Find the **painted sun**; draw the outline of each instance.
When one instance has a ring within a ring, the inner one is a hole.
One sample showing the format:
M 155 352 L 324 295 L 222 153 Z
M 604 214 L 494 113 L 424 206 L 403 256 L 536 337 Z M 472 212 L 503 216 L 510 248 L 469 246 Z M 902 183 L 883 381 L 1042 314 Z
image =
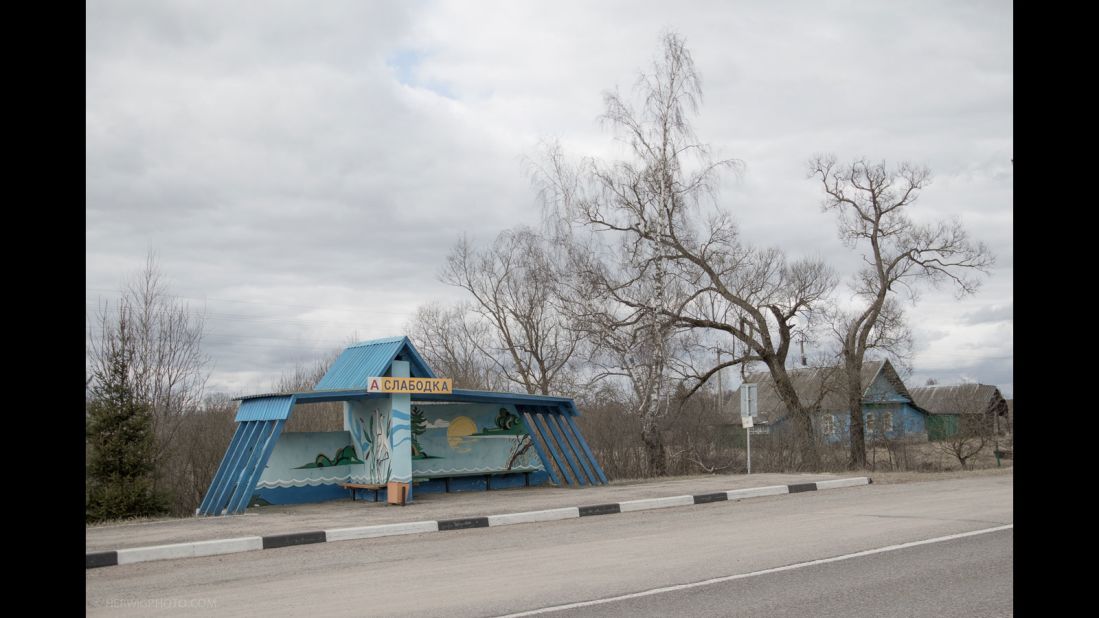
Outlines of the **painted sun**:
M 473 420 L 466 416 L 458 416 L 451 421 L 447 430 L 447 437 L 449 445 L 453 448 L 456 448 L 463 443 L 465 437 L 476 433 L 477 429 Z

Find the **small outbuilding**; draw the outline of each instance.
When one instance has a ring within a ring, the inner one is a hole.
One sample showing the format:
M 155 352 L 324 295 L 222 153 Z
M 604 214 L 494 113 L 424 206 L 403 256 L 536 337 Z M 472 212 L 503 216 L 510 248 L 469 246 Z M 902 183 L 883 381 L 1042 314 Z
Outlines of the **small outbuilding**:
M 979 430 L 1002 436 L 1011 433 L 1011 416 L 1009 403 L 995 385 L 967 383 L 956 385 L 934 385 L 910 389 L 917 405 L 929 412 L 928 434 L 930 440 L 937 441 L 949 438 L 964 430 L 974 431 Z
M 203 515 L 239 513 L 252 504 L 281 504 L 325 501 L 365 492 L 373 499 L 404 505 L 415 492 L 443 492 L 496 489 L 551 483 L 576 486 L 607 484 L 607 479 L 573 418 L 580 414 L 571 398 L 452 388 L 451 380 L 437 377 L 406 336 L 362 342 L 346 348 L 312 391 L 242 396 L 236 417 L 238 427 L 197 513 Z M 333 432 L 281 432 L 295 405 L 342 401 L 344 430 Z

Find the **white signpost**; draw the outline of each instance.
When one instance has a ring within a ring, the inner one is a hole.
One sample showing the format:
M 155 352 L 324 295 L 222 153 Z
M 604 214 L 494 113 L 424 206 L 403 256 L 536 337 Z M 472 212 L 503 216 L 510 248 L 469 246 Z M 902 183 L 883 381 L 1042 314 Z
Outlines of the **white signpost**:
M 742 426 L 746 430 L 747 458 L 747 472 L 750 476 L 751 470 L 751 457 L 750 442 L 751 430 L 754 426 L 754 419 L 758 413 L 758 403 L 757 384 L 742 384 L 740 388 L 741 398 L 740 407 Z

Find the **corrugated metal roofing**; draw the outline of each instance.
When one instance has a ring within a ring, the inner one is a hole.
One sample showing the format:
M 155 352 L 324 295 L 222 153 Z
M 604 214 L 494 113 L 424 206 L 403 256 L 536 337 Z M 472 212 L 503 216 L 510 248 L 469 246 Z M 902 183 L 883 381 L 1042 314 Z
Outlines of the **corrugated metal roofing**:
M 339 356 L 319 382 L 314 386 L 314 390 L 333 390 L 366 389 L 368 377 L 385 375 L 394 359 L 407 360 L 410 364 L 411 377 L 434 378 L 435 374 L 416 350 L 408 338 L 403 336 L 363 342 L 350 346 Z
M 910 391 L 915 403 L 932 414 L 970 414 L 983 413 L 1004 401 L 1003 408 L 1007 410 L 1007 404 L 996 386 L 976 383 L 969 383 L 957 385 L 937 385 L 913 388 Z
M 252 399 L 285 396 L 295 394 L 291 392 L 272 392 L 270 393 L 266 393 L 246 395 L 235 397 L 231 400 L 238 401 L 242 401 Z
M 286 420 L 293 406 L 295 397 L 291 395 L 249 398 L 242 401 L 236 415 L 236 422 L 251 421 Z

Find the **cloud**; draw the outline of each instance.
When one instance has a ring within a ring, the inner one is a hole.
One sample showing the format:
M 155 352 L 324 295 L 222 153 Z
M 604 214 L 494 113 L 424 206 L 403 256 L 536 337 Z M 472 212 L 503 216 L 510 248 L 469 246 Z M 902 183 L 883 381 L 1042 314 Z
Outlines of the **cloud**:
M 1013 304 L 1007 304 L 1005 305 L 992 305 L 984 306 L 974 311 L 968 312 L 961 316 L 961 321 L 967 324 L 974 325 L 1007 321 L 1013 320 Z
M 351 336 L 362 339 L 398 334 L 419 303 L 460 297 L 434 276 L 460 232 L 486 242 L 504 227 L 538 223 L 538 204 L 520 163 L 542 138 L 558 136 L 577 155 L 608 155 L 615 141 L 598 123 L 604 90 L 630 91 L 639 69 L 649 66 L 663 28 L 683 33 L 704 80 L 705 98 L 695 128 L 719 155 L 743 159 L 746 172 L 723 183 L 720 199 L 752 242 L 782 246 L 798 255 L 821 255 L 847 274 L 857 267 L 859 256 L 841 245 L 830 216 L 819 211 L 820 189 L 805 177 L 805 160 L 817 152 L 928 164 L 936 178 L 913 209 L 913 217 L 957 216 L 998 254 L 998 265 L 980 294 L 959 304 L 946 292 L 927 291 L 909 314 L 919 324 L 939 324 L 960 314 L 982 316 L 1012 305 L 1013 17 L 995 3 L 823 6 L 810 1 L 777 7 L 751 2 L 641 3 L 324 2 L 319 8 L 294 2 L 265 2 L 263 12 L 247 5 L 183 2 L 94 2 L 86 8 L 86 299 L 89 315 L 154 248 L 176 295 L 208 313 L 206 349 L 216 361 L 208 388 L 237 394 L 268 389 L 281 373 L 342 345 Z M 978 338 L 1003 336 L 962 320 L 953 326 Z M 950 351 L 939 345 L 935 363 L 950 365 Z

